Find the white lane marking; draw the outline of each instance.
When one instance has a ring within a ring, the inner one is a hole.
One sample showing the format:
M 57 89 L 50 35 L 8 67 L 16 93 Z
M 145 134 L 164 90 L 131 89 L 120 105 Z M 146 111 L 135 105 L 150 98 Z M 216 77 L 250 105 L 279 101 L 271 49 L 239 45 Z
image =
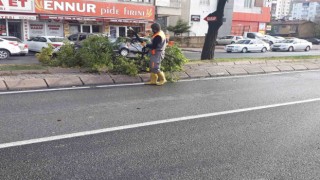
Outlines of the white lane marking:
M 144 83 L 132 83 L 130 84 L 118 84 L 108 85 L 88 86 L 84 86 L 65 88 L 45 89 L 33 90 L 13 91 L 0 92 L 0 95 L 19 94 L 27 93 L 44 92 L 60 91 L 69 90 L 89 89 L 92 88 L 99 88 L 118 87 L 137 86 L 144 85 Z M 299 71 L 279 72 L 272 73 L 245 75 L 232 76 L 212 77 L 198 78 L 190 79 L 186 79 L 180 80 L 177 82 L 184 82 L 210 80 L 228 79 L 239 78 L 255 77 L 260 76 L 276 75 L 287 74 L 300 73 L 315 72 L 320 72 L 320 70 L 301 70 L 303 71 Z
M 84 136 L 116 131 L 124 130 L 129 129 L 149 126 L 170 123 L 177 122 L 181 121 L 192 120 L 217 116 L 237 113 L 250 111 L 259 110 L 277 107 L 293 105 L 313 102 L 320 101 L 320 98 L 316 98 L 314 99 L 310 99 L 283 103 L 261 106 L 247 108 L 232 110 L 217 112 L 198 115 L 188 116 L 176 118 L 155 121 L 126 125 L 101 129 L 89 131 L 86 131 L 68 134 L 40 138 L 20 141 L 0 144 L 0 149 L 12 147 L 25 145 L 39 143 L 52 141 L 65 139 Z

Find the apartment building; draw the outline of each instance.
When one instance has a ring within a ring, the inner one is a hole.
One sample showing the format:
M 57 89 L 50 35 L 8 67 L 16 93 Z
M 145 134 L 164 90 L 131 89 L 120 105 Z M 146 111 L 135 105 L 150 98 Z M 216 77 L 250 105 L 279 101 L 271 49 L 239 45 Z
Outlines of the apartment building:
M 295 20 L 305 20 L 317 22 L 320 22 L 320 0 L 307 0 L 309 1 L 303 0 L 294 0 L 292 3 L 292 19 Z
M 271 10 L 272 18 L 275 19 L 281 19 L 288 18 L 291 14 L 292 4 L 292 0 L 272 0 L 272 5 Z

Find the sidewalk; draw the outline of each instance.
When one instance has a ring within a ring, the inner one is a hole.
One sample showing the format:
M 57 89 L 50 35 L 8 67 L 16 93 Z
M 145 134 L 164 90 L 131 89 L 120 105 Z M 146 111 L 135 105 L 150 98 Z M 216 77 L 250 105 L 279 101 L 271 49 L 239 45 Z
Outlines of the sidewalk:
M 40 89 L 64 87 L 85 86 L 118 84 L 135 83 L 141 83 L 149 80 L 149 74 L 141 74 L 136 77 L 132 77 L 124 75 L 100 74 L 93 74 L 83 73 L 78 69 L 53 68 L 48 70 L 22 71 L 0 71 L 0 91 L 8 91 L 32 89 Z M 192 63 L 185 65 L 183 73 L 182 71 L 174 74 L 182 79 L 201 78 L 211 77 L 228 76 L 240 75 L 263 74 L 277 72 L 312 70 L 320 69 L 320 59 L 311 59 L 307 60 L 283 60 L 261 61 L 243 61 L 229 62 L 209 63 L 201 62 L 197 64 Z

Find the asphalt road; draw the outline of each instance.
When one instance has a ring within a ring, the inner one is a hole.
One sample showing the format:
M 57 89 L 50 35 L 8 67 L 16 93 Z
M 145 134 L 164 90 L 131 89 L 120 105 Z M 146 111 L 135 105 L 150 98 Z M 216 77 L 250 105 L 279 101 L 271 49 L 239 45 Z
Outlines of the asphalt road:
M 301 56 L 320 55 L 320 51 L 318 50 L 312 50 L 308 52 L 301 51 L 291 52 L 273 52 L 259 53 L 255 52 L 245 53 L 226 53 L 224 50 L 220 49 L 216 49 L 215 54 L 215 58 L 243 58 L 247 57 L 251 58 L 258 57 L 273 57 L 294 56 Z M 35 57 L 34 52 L 30 52 L 29 55 L 25 56 L 11 56 L 9 59 L 5 60 L 0 60 L 0 64 L 38 64 L 39 62 Z M 201 54 L 201 52 L 197 52 L 183 51 L 183 53 L 188 59 L 195 60 L 200 60 Z
M 169 83 L 162 87 L 138 85 L 134 86 L 99 88 L 65 91 L 41 92 L 14 94 L 0 94 L 0 179 L 144 179 L 318 179 L 320 175 L 319 157 L 320 145 L 320 98 L 320 71 L 310 71 L 301 73 L 271 74 L 265 75 L 224 78 Z M 110 132 L 79 136 L 32 144 L 2 148 L 5 143 L 42 138 L 81 132 L 91 132 L 98 129 L 106 129 Z
M 224 50 L 220 49 L 216 49 L 214 57 L 217 58 L 256 58 L 271 57 L 275 57 L 294 56 L 308 56 L 315 55 L 319 56 L 320 54 L 320 50 L 312 50 L 308 52 L 303 51 L 285 52 L 274 52 L 270 51 L 265 53 L 258 52 L 240 53 L 226 53 Z M 183 52 L 186 57 L 192 60 L 197 60 L 201 59 L 201 52 L 195 52 L 185 51 Z

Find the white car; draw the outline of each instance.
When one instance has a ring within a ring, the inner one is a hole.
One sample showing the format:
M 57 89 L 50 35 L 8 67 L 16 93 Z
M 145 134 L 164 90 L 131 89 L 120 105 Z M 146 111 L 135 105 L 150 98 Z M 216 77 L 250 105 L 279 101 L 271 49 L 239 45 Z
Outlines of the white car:
M 48 46 L 48 44 L 50 44 L 54 47 L 52 48 L 56 48 L 60 46 L 64 45 L 64 41 L 68 40 L 67 39 L 63 37 L 53 36 L 40 36 L 38 37 L 34 37 L 26 41 L 27 45 L 28 44 L 30 52 L 31 51 L 40 52 L 43 48 L 47 48 Z
M 255 39 L 243 39 L 245 40 L 241 40 L 234 44 L 228 45 L 225 48 L 226 52 L 230 53 L 231 52 L 241 52 L 243 53 L 256 51 L 257 52 L 266 52 L 271 49 L 270 48 L 269 44 L 262 41 L 263 40 Z
M 233 44 L 237 42 L 239 40 L 244 39 L 242 38 L 244 37 L 240 36 L 228 35 L 230 36 L 226 36 L 219 38 L 217 38 L 216 43 L 218 45 L 224 45 Z
M 12 55 L 26 55 L 28 52 L 28 47 L 25 43 L 24 45 L 21 40 L 15 37 L 7 36 L 0 36 L 0 60 L 6 59 L 10 57 Z
M 271 50 L 274 51 L 287 51 L 291 52 L 296 50 L 300 50 L 309 51 L 312 47 L 312 43 L 302 39 L 293 38 L 295 39 L 287 39 L 282 41 L 278 43 L 276 43 L 271 46 Z
M 275 37 L 268 35 L 264 35 L 263 41 L 264 40 L 270 44 L 271 45 L 275 43 L 281 42 L 282 40 L 283 39 L 279 39 Z

